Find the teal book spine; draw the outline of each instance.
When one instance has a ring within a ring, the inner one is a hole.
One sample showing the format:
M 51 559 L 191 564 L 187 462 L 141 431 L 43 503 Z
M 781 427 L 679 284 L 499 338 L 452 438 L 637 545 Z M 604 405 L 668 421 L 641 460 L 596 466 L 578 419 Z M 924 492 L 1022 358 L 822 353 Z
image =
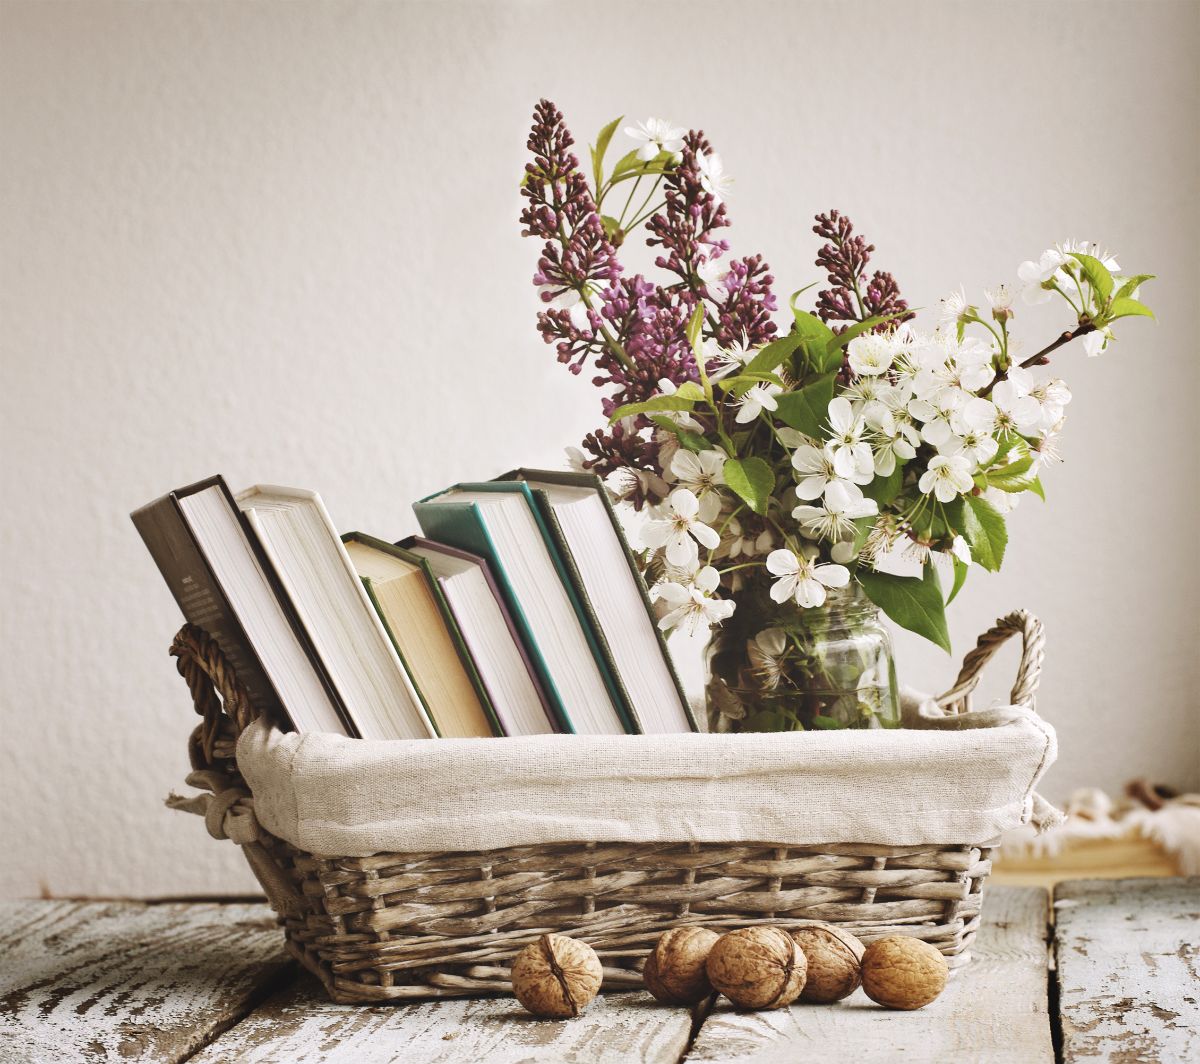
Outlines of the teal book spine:
M 470 502 L 427 505 L 423 500 L 414 504 L 413 509 L 423 533 L 426 537 L 481 556 L 487 560 L 515 621 L 534 665 L 543 683 L 548 701 L 563 730 L 574 735 L 575 729 L 526 616 L 477 506 Z
M 458 485 L 463 490 L 522 495 L 535 521 L 547 550 L 568 597 L 597 666 L 612 704 L 627 734 L 639 734 L 641 729 L 631 716 L 626 699 L 610 665 L 608 657 L 601 648 L 588 615 L 555 537 L 551 533 L 541 509 L 528 485 L 520 481 L 491 481 Z

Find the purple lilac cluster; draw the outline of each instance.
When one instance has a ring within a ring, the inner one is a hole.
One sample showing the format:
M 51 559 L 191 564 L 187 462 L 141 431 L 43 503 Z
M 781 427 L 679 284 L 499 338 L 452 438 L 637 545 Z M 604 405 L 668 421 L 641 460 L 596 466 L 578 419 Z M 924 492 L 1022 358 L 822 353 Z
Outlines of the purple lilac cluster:
M 533 282 L 540 287 L 542 302 L 551 303 L 568 294 L 602 288 L 617 280 L 622 270 L 611 243 L 607 240 L 586 179 L 578 167 L 578 158 L 569 150 L 575 142 L 560 113 L 549 100 L 539 101 L 527 146 L 535 158 L 526 165 L 526 178 L 521 194 L 529 201 L 520 216 L 524 235 L 544 238 L 545 242 Z M 546 342 L 557 344 L 558 359 L 577 374 L 588 356 L 597 353 L 605 347 L 596 314 L 589 309 L 586 328 L 565 309 L 553 307 L 538 314 L 538 328 Z
M 868 279 L 866 270 L 875 247 L 854 233 L 851 221 L 835 209 L 817 216 L 813 231 L 828 242 L 818 252 L 816 264 L 827 271 L 829 283 L 833 288 L 819 292 L 816 311 L 825 322 L 857 322 L 870 317 L 897 315 L 875 327 L 875 331 L 889 331 L 901 322 L 914 316 L 900 295 L 897 283 L 891 274 L 878 270 Z M 848 326 L 835 327 L 836 332 Z
M 677 385 L 700 378 L 686 329 L 695 308 L 703 300 L 707 306 L 705 335 L 722 346 L 763 344 L 777 330 L 769 315 L 777 309 L 769 267 L 758 255 L 729 262 L 722 272 L 713 266 L 730 248 L 718 231 L 730 225 L 725 205 L 703 186 L 700 158 L 713 150 L 701 132 L 689 131 L 678 163 L 663 176 L 664 207 L 647 222 L 648 244 L 663 249 L 655 264 L 678 278 L 668 285 L 655 285 L 640 275 L 626 277 L 604 230 L 591 190 L 571 149 L 574 139 L 557 108 L 546 99 L 536 106 L 528 146 L 534 157 L 525 168 L 523 234 L 545 240 L 534 279 L 546 304 L 566 304 L 578 294 L 586 295 L 587 317 L 562 305 L 549 306 L 538 315 L 538 329 L 546 343 L 555 345 L 559 361 L 578 374 L 590 358 L 596 370 L 592 383 L 610 390 L 601 401 L 606 417 L 621 406 L 649 398 L 659 390 L 662 379 Z M 648 424 L 641 419 L 637 425 L 597 430 L 584 439 L 585 466 L 604 476 L 620 468 L 645 475 L 632 478 L 640 486 L 662 483 L 657 443 L 638 432 Z M 701 281 L 702 269 L 707 277 L 721 274 L 719 280 Z

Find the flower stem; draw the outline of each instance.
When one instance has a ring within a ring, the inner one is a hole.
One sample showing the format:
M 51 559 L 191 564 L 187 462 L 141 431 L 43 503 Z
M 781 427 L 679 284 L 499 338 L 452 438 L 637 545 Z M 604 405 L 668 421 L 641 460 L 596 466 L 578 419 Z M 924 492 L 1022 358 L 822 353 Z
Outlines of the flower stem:
M 1091 321 L 1085 321 L 1074 329 L 1065 331 L 1050 344 L 1019 363 L 1019 368 L 1027 368 L 1048 363 L 1050 354 L 1060 347 L 1081 336 L 1096 331 L 1096 327 Z M 1007 377 L 1007 372 L 1000 374 L 985 388 L 980 391 L 980 397 L 986 398 L 991 392 L 995 385 Z

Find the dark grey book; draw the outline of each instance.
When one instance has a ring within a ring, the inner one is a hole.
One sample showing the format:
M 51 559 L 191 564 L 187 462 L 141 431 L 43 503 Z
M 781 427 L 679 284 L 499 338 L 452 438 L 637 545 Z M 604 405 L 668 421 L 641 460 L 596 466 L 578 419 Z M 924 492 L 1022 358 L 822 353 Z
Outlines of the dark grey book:
M 242 682 L 258 714 L 302 732 L 330 732 L 355 736 L 353 725 L 260 548 L 221 476 L 216 476 L 171 492 L 131 513 L 131 518 L 187 621 L 208 633 L 214 639 Z

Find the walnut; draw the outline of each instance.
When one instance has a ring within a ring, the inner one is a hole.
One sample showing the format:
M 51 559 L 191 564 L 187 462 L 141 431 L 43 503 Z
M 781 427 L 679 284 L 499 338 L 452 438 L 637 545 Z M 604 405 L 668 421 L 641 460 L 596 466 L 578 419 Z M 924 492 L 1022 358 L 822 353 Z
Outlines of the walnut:
M 712 946 L 718 941 L 719 936 L 709 929 L 695 926 L 686 926 L 668 930 L 661 936 L 647 959 L 643 972 L 645 988 L 661 1003 L 676 1005 L 690 1005 L 698 1003 L 714 992 L 707 975 L 705 965 Z
M 866 946 L 861 965 L 863 990 L 872 1000 L 889 1008 L 904 1010 L 918 1009 L 933 1001 L 945 987 L 949 970 L 946 960 L 936 948 L 921 940 L 895 934 L 875 941 Z
M 539 1017 L 566 1018 L 575 1016 L 594 999 L 601 985 L 603 973 L 601 963 L 591 946 L 559 934 L 544 934 L 538 941 L 524 948 L 516 957 L 511 969 L 511 980 L 514 993 L 526 1010 Z
M 860 966 L 864 951 L 864 944 L 852 934 L 830 925 L 818 925 L 794 930 L 792 934 L 805 956 L 807 963 L 806 981 L 800 997 L 801 1002 L 832 1003 L 847 997 L 857 989 L 861 981 Z
M 708 977 L 715 989 L 724 994 L 738 1007 L 746 1009 L 767 1009 L 785 1006 L 797 999 L 804 985 L 806 974 L 806 960 L 795 940 L 783 929 L 766 926 L 755 926 L 737 930 L 724 935 L 713 945 L 706 963 Z

